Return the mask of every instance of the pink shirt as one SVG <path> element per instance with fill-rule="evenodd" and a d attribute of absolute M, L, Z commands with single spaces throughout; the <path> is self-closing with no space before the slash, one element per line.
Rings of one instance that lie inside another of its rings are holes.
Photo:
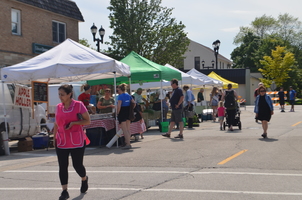
<path fill-rule="evenodd" d="M 218 117 L 226 115 L 225 114 L 225 107 L 219 107 L 217 108 L 218 112 Z"/>
<path fill-rule="evenodd" d="M 75 121 L 79 121 L 78 116 L 77 118 L 77 113 L 81 113 L 82 114 L 88 111 L 87 110 L 87 109 L 81 101 L 78 101 L 72 100 L 70 107 L 67 109 L 65 109 L 63 103 L 59 103 L 57 106 L 56 113 L 56 122 L 58 126 L 58 129 L 56 135 L 56 139 L 57 147 L 60 148 L 79 148 L 84 146 L 84 142 L 86 138 L 86 136 L 83 130 L 82 125 L 74 125 L 68 130 L 67 131 L 65 127 L 71 122 Z"/>

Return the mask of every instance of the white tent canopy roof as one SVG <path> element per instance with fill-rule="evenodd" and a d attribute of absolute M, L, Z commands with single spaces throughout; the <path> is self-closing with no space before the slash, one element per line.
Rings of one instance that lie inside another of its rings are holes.
<path fill-rule="evenodd" d="M 194 77 L 196 77 L 203 80 L 208 84 L 205 85 L 218 86 L 223 86 L 223 82 L 212 78 L 200 72 L 193 68 L 194 69 L 192 69 L 186 73 Z"/>
<path fill-rule="evenodd" d="M 180 72 L 182 77 L 181 84 L 184 85 L 188 85 L 194 87 L 202 87 L 200 86 L 205 85 L 207 84 L 206 81 L 197 77 L 195 77 L 191 75 L 187 74 L 172 66 L 168 64 L 165 65 L 165 66 L 178 71 Z"/>
<path fill-rule="evenodd" d="M 28 84 L 32 81 L 39 81 L 43 82 L 56 83 L 76 81 L 82 81 L 114 77 L 114 72 L 116 72 L 116 76 L 130 76 L 130 67 L 127 65 L 80 44 L 70 39 L 66 39 L 64 42 L 51 49 L 46 52 L 24 62 L 12 66 L 6 67 L 1 69 L 1 80 L 7 82 L 15 82 Z"/>

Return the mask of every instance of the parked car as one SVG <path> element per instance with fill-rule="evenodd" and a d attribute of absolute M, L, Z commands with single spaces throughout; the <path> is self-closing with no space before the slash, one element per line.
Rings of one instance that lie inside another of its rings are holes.
<path fill-rule="evenodd" d="M 28 137 L 32 136 L 42 131 L 46 132 L 50 131 L 46 124 L 46 113 L 44 108 L 40 104 L 35 104 L 32 111 L 32 107 L 28 107 L 18 106 L 14 104 L 15 95 L 15 91 L 16 85 L 11 83 L 4 83 L 0 82 L 0 96 L 1 94 L 0 101 L 0 154 L 3 154 L 4 150 L 4 143 L 2 134 L 6 132 L 6 127 L 8 132 L 8 138 L 11 140 L 19 140 Z M 5 117 L 7 122 L 6 124 L 7 126 L 5 126 Z M 6 110 L 6 117 L 5 115 L 4 110 Z"/>

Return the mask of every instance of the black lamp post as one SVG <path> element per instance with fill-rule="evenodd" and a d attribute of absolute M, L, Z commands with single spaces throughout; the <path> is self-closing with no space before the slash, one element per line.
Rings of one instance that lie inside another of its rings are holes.
<path fill-rule="evenodd" d="M 212 66 L 205 66 L 205 62 L 203 59 L 202 61 L 201 64 L 202 62 L 202 67 L 205 69 L 209 69 L 207 70 L 214 68 L 215 61 L 213 59 L 211 62 Z"/>
<path fill-rule="evenodd" d="M 101 38 L 101 39 L 95 37 L 97 30 L 97 28 L 94 24 L 93 22 L 93 26 L 91 28 L 91 32 L 93 35 L 94 42 L 97 41 L 97 51 L 100 52 L 100 41 L 103 45 L 103 38 L 105 34 L 105 31 L 102 27 L 101 25 L 101 28 L 99 30 L 99 34 Z"/>
<path fill-rule="evenodd" d="M 218 63 L 217 65 L 218 59 L 217 61 L 218 54 L 220 43 L 220 42 L 221 41 L 218 40 L 214 41 L 212 45 L 214 49 L 214 52 L 216 60 L 216 69 L 218 69 Z"/>

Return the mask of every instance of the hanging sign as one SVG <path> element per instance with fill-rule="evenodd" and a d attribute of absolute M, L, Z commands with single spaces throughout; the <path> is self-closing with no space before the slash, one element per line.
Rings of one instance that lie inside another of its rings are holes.
<path fill-rule="evenodd" d="M 29 87 L 21 85 L 16 85 L 15 88 L 15 92 L 14 105 L 21 107 L 32 107 L 31 94 L 31 89 Z"/>

